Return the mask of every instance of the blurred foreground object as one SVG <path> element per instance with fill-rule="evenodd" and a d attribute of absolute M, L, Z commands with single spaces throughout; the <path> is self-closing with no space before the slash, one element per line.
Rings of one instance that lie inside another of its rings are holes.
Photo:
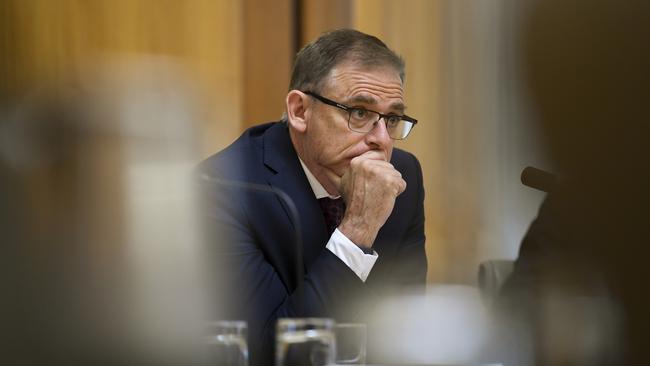
<path fill-rule="evenodd" d="M 650 152 L 647 110 L 650 56 L 650 23 L 650 3 L 643 1 L 591 1 L 534 0 L 523 34 L 525 70 L 533 105 L 536 109 L 552 157 L 562 181 L 548 197 L 524 239 L 514 272 L 503 292 L 502 306 L 515 334 L 504 346 L 506 352 L 521 353 L 523 335 L 530 336 L 532 347 L 529 362 L 538 365 L 637 365 L 650 363 L 648 296 L 645 282 L 650 275 L 646 252 L 650 236 L 647 211 L 650 206 L 650 172 L 647 168 Z"/>
<path fill-rule="evenodd" d="M 387 364 L 414 365 L 468 365 L 479 364 L 480 354 L 490 334 L 490 319 L 476 288 L 462 285 L 433 285 L 427 287 L 426 295 L 415 293 L 382 301 L 372 312 L 376 326 L 369 325 L 369 352 L 375 352 L 385 359 Z"/>
<path fill-rule="evenodd" d="M 48 85 L 28 96 L 17 96 L 11 105 L 4 105 L 0 127 L 0 190 L 2 243 L 1 266 L 3 334 L 0 349 L 0 365 L 136 365 L 140 364 L 189 365 L 198 363 L 205 310 L 208 305 L 202 274 L 204 267 L 200 262 L 202 241 L 190 172 L 197 160 L 195 134 L 197 111 L 187 80 L 171 60 L 154 57 L 122 60 L 111 64 L 98 64 L 62 84 Z"/>

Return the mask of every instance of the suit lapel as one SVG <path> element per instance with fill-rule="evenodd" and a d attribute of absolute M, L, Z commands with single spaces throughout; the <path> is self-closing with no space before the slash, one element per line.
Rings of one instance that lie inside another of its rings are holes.
<path fill-rule="evenodd" d="M 304 262 L 306 266 L 312 262 L 323 249 L 329 238 L 322 212 L 301 166 L 289 136 L 287 124 L 278 123 L 267 130 L 264 136 L 264 164 L 275 172 L 267 181 L 271 186 L 284 192 L 293 200 L 299 215 L 298 219 L 303 239 L 303 252 Z M 296 225 L 287 207 L 282 203 L 285 212 L 292 224 Z"/>

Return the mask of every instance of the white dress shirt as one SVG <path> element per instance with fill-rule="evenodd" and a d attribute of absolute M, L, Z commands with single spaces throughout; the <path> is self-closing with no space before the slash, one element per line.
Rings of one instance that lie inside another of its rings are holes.
<path fill-rule="evenodd" d="M 345 263 L 349 268 L 353 270 L 360 279 L 365 282 L 378 257 L 377 252 L 373 250 L 372 254 L 367 254 L 360 248 L 350 240 L 336 228 L 332 234 L 326 246 L 327 249 L 329 250 Z M 307 177 L 311 187 L 317 199 L 328 197 L 332 199 L 341 199 L 340 196 L 333 196 L 329 195 L 322 185 L 313 175 L 301 159 L 299 158 L 302 167 Z"/>

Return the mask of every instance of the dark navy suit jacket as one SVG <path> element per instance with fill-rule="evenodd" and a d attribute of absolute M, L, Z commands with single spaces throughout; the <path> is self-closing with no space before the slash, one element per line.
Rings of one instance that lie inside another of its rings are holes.
<path fill-rule="evenodd" d="M 276 195 L 258 190 L 219 184 L 208 185 L 209 197 L 206 201 L 208 225 L 213 235 L 210 244 L 214 254 L 213 262 L 220 273 L 221 317 L 246 320 L 249 324 L 249 340 L 252 364 L 272 364 L 272 349 L 276 319 L 284 317 L 330 317 L 340 321 L 361 321 L 377 300 L 407 286 L 424 286 L 427 267 L 424 244 L 424 194 L 421 169 L 418 161 L 412 154 L 394 148 L 391 162 L 407 182 L 407 188 L 397 199 L 392 213 L 379 232 L 373 247 L 379 256 L 366 282 L 361 281 L 351 269 L 325 247 L 329 239 L 322 211 L 305 175 L 290 139 L 287 123 L 277 122 L 256 126 L 249 129 L 229 147 L 205 160 L 199 167 L 203 175 L 224 180 L 256 184 L 283 191 L 290 197 L 298 212 L 298 219 L 292 217 L 286 203 Z M 295 224 L 302 234 L 304 279 L 297 278 L 296 261 Z M 301 291 L 295 291 L 300 283 Z"/>

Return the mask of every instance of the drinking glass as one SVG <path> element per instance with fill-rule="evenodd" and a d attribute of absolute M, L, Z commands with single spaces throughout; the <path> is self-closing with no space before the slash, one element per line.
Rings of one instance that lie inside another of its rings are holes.
<path fill-rule="evenodd" d="M 249 360 L 247 341 L 247 324 L 243 321 L 218 321 L 210 324 L 209 323 L 207 340 L 209 364 L 216 366 L 248 366 L 248 358 Z"/>
<path fill-rule="evenodd" d="M 334 330 L 335 323 L 332 319 L 318 318 L 287 318 L 278 320 L 277 327 L 276 352 L 276 366 L 323 366 L 333 364 L 335 359 L 336 351 L 336 344 Z"/>
<path fill-rule="evenodd" d="M 335 332 L 337 348 L 336 359 L 336 364 L 345 364 L 364 365 L 366 361 L 367 335 L 367 328 L 365 324 L 357 323 L 338 323 L 335 327 Z"/>

